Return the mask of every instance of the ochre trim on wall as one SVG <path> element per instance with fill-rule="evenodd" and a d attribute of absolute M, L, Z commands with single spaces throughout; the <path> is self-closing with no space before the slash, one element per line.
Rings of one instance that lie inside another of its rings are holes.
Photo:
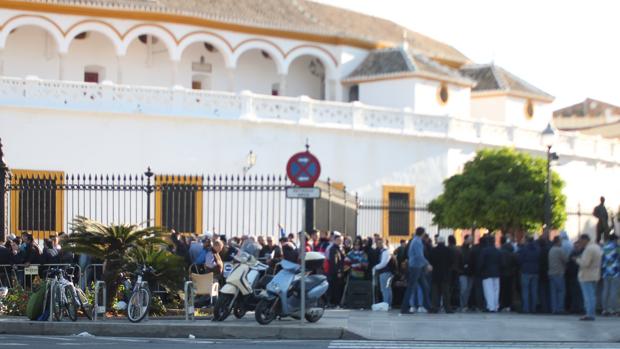
<path fill-rule="evenodd" d="M 471 91 L 471 98 L 477 98 L 500 97 L 512 97 L 529 99 L 545 103 L 550 103 L 554 101 L 555 97 L 547 97 L 529 93 L 516 91 L 491 90 L 493 91 Z"/>
<path fill-rule="evenodd" d="M 389 193 L 404 193 L 409 194 L 409 207 L 413 208 L 415 205 L 415 186 L 395 185 L 383 185 L 382 193 L 383 213 L 382 235 L 384 239 L 389 240 L 392 246 L 398 246 L 393 244 L 398 244 L 400 239 L 406 239 L 411 236 L 415 228 L 415 213 L 413 209 L 409 210 L 409 236 L 389 236 Z"/>
<path fill-rule="evenodd" d="M 60 187 L 64 184 L 64 172 L 60 171 L 32 170 L 16 169 L 11 169 L 10 171 L 13 177 L 11 180 L 11 185 L 19 185 L 21 179 L 34 179 L 35 177 L 41 179 L 52 179 L 55 181 L 57 188 Z M 27 230 L 33 235 L 34 240 L 41 240 L 49 237 L 52 232 L 56 233 L 63 230 L 64 216 L 64 191 L 61 189 L 57 189 L 55 197 L 55 226 L 53 231 L 44 230 L 38 231 Z M 11 217 L 10 232 L 18 236 L 24 230 L 18 225 L 19 221 L 20 199 L 19 194 L 20 190 L 10 190 L 10 205 Z"/>
<path fill-rule="evenodd" d="M 157 22 L 166 22 L 199 26 L 250 34 L 271 36 L 336 45 L 344 45 L 366 49 L 384 48 L 387 45 L 394 46 L 383 41 L 373 42 L 366 40 L 329 35 L 296 32 L 278 29 L 263 28 L 240 24 L 228 23 L 207 19 L 183 15 L 179 15 L 163 13 L 139 11 L 132 11 L 117 9 L 110 9 L 86 7 L 44 3 L 33 3 L 9 0 L 0 1 L 0 8 L 61 14 L 112 18 L 150 21 Z"/>
<path fill-rule="evenodd" d="M 342 80 L 342 84 L 346 85 L 359 84 L 370 82 L 384 81 L 391 80 L 397 80 L 409 78 L 415 78 L 424 80 L 435 81 L 451 84 L 458 86 L 465 87 L 470 87 L 473 85 L 470 83 L 466 83 L 466 82 L 439 76 L 437 75 L 420 72 L 407 72 L 408 73 L 385 74 L 387 75 L 373 77 L 363 78 L 365 77 Z"/>
<path fill-rule="evenodd" d="M 155 226 L 162 226 L 162 193 L 161 186 L 167 184 L 190 185 L 202 186 L 203 182 L 202 177 L 196 176 L 170 175 L 156 175 L 155 178 Z M 200 234 L 202 233 L 203 219 L 203 190 L 196 190 L 195 197 L 195 230 L 193 233 Z M 181 233 L 191 233 L 193 232 L 178 232 Z"/>

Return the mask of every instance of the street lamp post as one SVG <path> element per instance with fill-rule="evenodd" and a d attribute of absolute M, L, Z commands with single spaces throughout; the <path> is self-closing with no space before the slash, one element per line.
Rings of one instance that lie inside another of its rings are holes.
<path fill-rule="evenodd" d="M 542 133 L 542 144 L 546 147 L 547 151 L 547 161 L 546 186 L 544 204 L 544 228 L 543 233 L 546 238 L 549 238 L 551 226 L 551 215 L 552 211 L 551 194 L 551 161 L 559 159 L 556 153 L 550 151 L 554 143 L 556 138 L 556 134 L 550 122 Z"/>

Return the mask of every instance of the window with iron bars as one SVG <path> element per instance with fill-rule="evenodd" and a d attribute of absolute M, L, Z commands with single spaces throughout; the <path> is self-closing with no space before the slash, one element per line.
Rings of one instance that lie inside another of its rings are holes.
<path fill-rule="evenodd" d="M 36 239 L 47 238 L 50 232 L 57 232 L 62 229 L 63 213 L 63 196 L 62 192 L 63 172 L 19 170 L 11 170 L 10 193 L 10 209 L 11 213 L 10 220 L 11 222 L 10 227 L 12 232 L 16 234 L 25 231 L 32 233 Z"/>

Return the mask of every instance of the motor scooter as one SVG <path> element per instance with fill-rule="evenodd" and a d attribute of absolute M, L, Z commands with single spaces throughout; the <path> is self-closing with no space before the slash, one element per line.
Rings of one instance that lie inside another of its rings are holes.
<path fill-rule="evenodd" d="M 262 325 L 267 325 L 277 318 L 292 317 L 299 320 L 303 315 L 308 322 L 317 322 L 323 316 L 325 305 L 322 298 L 328 288 L 328 282 L 326 276 L 322 275 L 301 275 L 301 265 L 285 260 L 279 263 L 282 269 L 278 272 L 259 295 L 260 300 L 256 306 L 255 313 L 255 317 L 258 323 Z M 306 255 L 306 265 L 309 270 L 313 270 L 322 265 L 325 258 L 323 254 L 316 252 L 308 252 Z M 301 278 L 305 277 L 305 301 L 306 305 L 305 314 L 301 315 Z"/>
<path fill-rule="evenodd" d="M 255 294 L 256 288 L 260 284 L 265 285 L 268 279 L 263 281 L 265 272 L 268 268 L 268 266 L 260 262 L 253 256 L 245 252 L 240 252 L 235 255 L 234 259 L 237 263 L 226 279 L 226 283 L 219 291 L 218 298 L 214 307 L 213 321 L 223 321 L 232 313 L 238 318 L 242 318 L 246 312 L 254 309 L 258 301 Z"/>

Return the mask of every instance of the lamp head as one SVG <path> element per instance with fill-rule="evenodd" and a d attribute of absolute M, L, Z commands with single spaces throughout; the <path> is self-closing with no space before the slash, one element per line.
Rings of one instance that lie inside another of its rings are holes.
<path fill-rule="evenodd" d="M 541 135 L 541 139 L 544 146 L 548 148 L 552 147 L 556 139 L 557 135 L 550 122 L 545 129 L 543 131 Z"/>

